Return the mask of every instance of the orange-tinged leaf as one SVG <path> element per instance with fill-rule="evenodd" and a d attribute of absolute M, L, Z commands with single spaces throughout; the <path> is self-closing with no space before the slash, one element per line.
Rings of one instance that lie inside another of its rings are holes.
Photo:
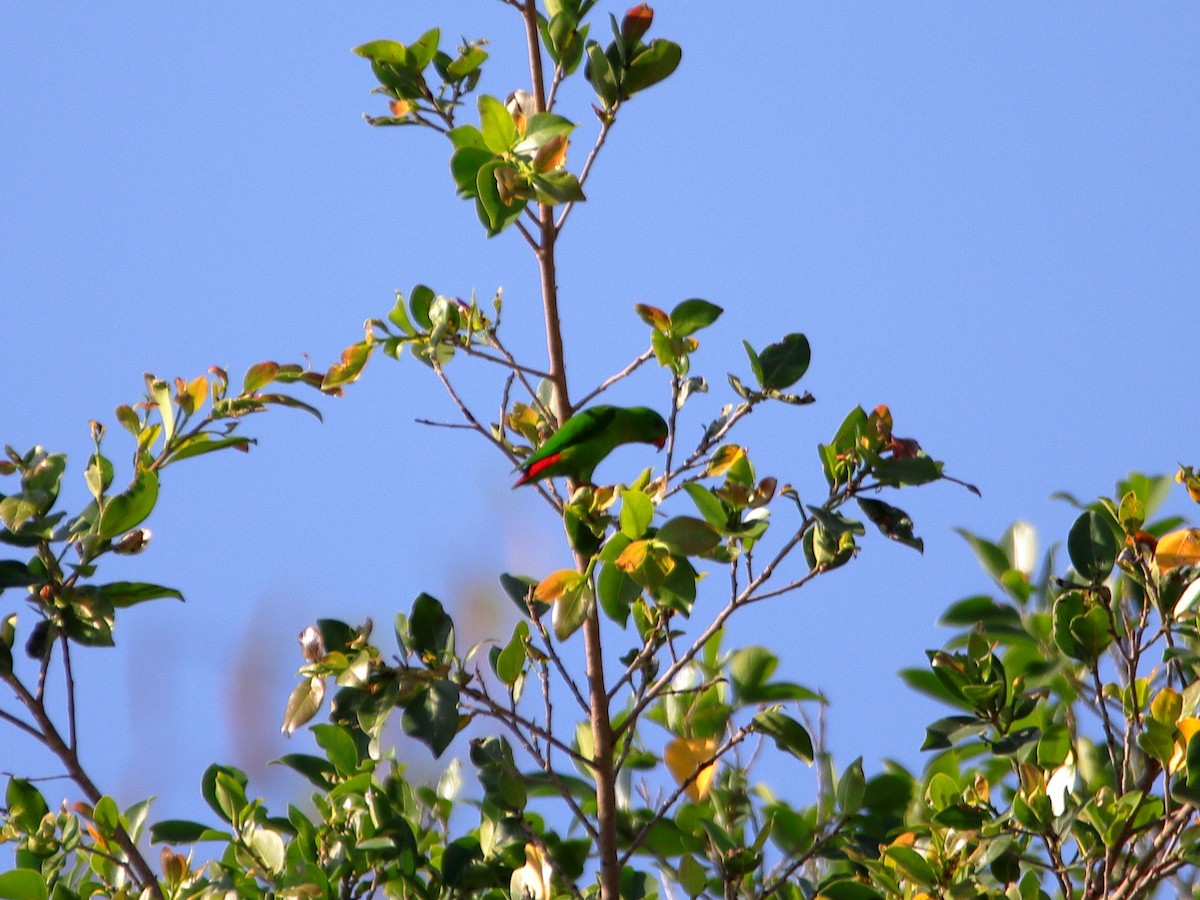
<path fill-rule="evenodd" d="M 569 142 L 565 134 L 558 134 L 549 139 L 543 146 L 539 148 L 534 157 L 532 163 L 535 170 L 541 174 L 562 168 L 566 162 L 566 156 Z"/>
<path fill-rule="evenodd" d="M 252 394 L 273 381 L 280 368 L 279 364 L 272 361 L 266 361 L 250 366 L 243 380 L 243 393 Z"/>
<path fill-rule="evenodd" d="M 635 571 L 645 563 L 650 548 L 648 540 L 634 540 L 621 553 L 614 563 L 618 568 L 627 573 Z"/>
<path fill-rule="evenodd" d="M 643 320 L 657 330 L 665 332 L 671 328 L 671 320 L 667 313 L 656 307 L 645 304 L 635 304 L 635 310 Z"/>
<path fill-rule="evenodd" d="M 878 445 L 886 445 L 891 441 L 893 424 L 892 414 L 886 405 L 881 404 L 871 413 L 868 419 L 869 434 L 878 439 Z M 870 438 L 864 435 L 864 442 L 870 443 Z"/>
<path fill-rule="evenodd" d="M 331 366 L 322 380 L 321 391 L 328 392 L 345 384 L 354 382 L 358 378 L 367 362 L 374 348 L 372 343 L 365 341 L 349 346 L 342 352 L 340 362 Z"/>
<path fill-rule="evenodd" d="M 583 577 L 580 573 L 572 569 L 562 569 L 551 574 L 541 581 L 535 589 L 534 594 L 535 598 L 546 603 L 550 603 L 572 590 L 578 587 Z"/>
<path fill-rule="evenodd" d="M 716 771 L 716 761 L 713 757 L 717 747 L 716 738 L 697 739 L 675 738 L 666 745 L 663 757 L 666 767 L 678 784 L 682 785 L 686 784 L 685 790 L 691 799 L 697 802 L 705 797 L 710 790 Z"/>
<path fill-rule="evenodd" d="M 1190 740 L 1196 733 L 1200 732 L 1200 718 L 1190 716 L 1180 719 L 1177 725 L 1178 735 L 1175 740 L 1172 754 L 1168 766 L 1168 770 L 1172 775 L 1185 765 L 1187 754 L 1187 747 Z"/>
<path fill-rule="evenodd" d="M 716 476 L 723 474 L 745 456 L 745 449 L 736 445 L 729 444 L 721 447 L 710 457 L 707 474 Z"/>
<path fill-rule="evenodd" d="M 1193 528 L 1179 530 L 1166 534 L 1159 539 L 1155 552 L 1155 557 L 1160 571 L 1164 573 L 1180 567 L 1200 564 L 1200 529 Z"/>

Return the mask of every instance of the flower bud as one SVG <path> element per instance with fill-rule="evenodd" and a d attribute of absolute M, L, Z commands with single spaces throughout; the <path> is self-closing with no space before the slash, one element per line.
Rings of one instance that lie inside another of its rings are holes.
<path fill-rule="evenodd" d="M 636 44 L 649 29 L 653 19 L 653 11 L 646 3 L 642 3 L 637 6 L 630 8 L 624 15 L 621 25 L 621 36 L 626 45 L 631 47 Z"/>

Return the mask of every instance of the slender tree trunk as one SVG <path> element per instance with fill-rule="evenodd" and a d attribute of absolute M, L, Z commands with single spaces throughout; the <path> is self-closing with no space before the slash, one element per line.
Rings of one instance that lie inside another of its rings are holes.
<path fill-rule="evenodd" d="M 598 850 L 602 900 L 619 900 L 619 874 L 616 835 L 616 803 L 613 734 L 603 666 L 602 638 L 598 611 L 594 606 L 584 625 L 586 663 L 597 797 Z M 547 342 L 549 379 L 553 387 L 553 412 L 560 425 L 572 415 L 567 381 L 559 310 L 555 252 L 558 233 L 555 224 L 553 206 L 541 204 L 538 210 L 538 258 Z M 535 0 L 526 0 L 523 9 L 535 112 L 546 110 L 546 94 Z M 584 571 L 588 561 L 581 554 L 575 554 L 577 570 Z"/>

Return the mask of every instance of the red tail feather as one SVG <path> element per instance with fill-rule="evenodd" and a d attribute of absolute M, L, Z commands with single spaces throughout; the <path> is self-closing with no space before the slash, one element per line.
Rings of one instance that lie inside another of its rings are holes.
<path fill-rule="evenodd" d="M 522 475 L 517 481 L 514 486 L 521 486 L 534 480 L 548 467 L 559 461 L 561 454 L 553 454 L 532 464 Z"/>

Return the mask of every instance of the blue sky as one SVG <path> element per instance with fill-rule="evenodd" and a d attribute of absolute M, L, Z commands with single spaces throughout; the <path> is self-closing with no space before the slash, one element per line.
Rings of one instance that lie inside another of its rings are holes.
<path fill-rule="evenodd" d="M 935 619 L 951 601 L 989 588 L 953 526 L 995 537 L 1017 517 L 1034 522 L 1045 541 L 1062 539 L 1075 513 L 1050 493 L 1096 497 L 1132 468 L 1158 474 L 1200 460 L 1195 409 L 1195 286 L 1200 283 L 1200 11 L 1190 4 L 805 4 L 750 5 L 659 3 L 654 32 L 684 45 L 680 71 L 624 110 L 561 244 L 560 269 L 569 370 L 576 395 L 636 356 L 647 336 L 631 305 L 705 297 L 727 309 L 695 360 L 712 385 L 708 415 L 726 398 L 725 372 L 747 373 L 741 338 L 759 346 L 799 330 L 813 343 L 812 407 L 753 415 L 743 436 L 760 468 L 815 494 L 822 482 L 815 452 L 853 405 L 889 404 L 898 428 L 983 491 L 982 499 L 945 484 L 900 496 L 926 542 L 924 557 L 874 536 L 855 565 L 737 621 L 728 640 L 786 650 L 781 673 L 830 695 L 830 744 L 841 759 L 892 757 L 917 767 L 924 724 L 940 712 L 893 677 L 946 638 Z M 520 35 L 511 9 L 485 3 L 115 3 L 91 10 L 58 3 L 0 11 L 0 289 L 5 356 L 0 394 L 0 441 L 69 452 L 75 465 L 69 500 L 81 506 L 89 421 L 139 397 L 143 372 L 192 377 L 216 363 L 237 374 L 263 358 L 328 365 L 402 291 L 421 281 L 450 296 L 505 290 L 509 341 L 532 362 L 542 361 L 535 268 L 515 233 L 486 241 L 469 204 L 454 199 L 446 142 L 430 132 L 368 129 L 359 114 L 384 110 L 354 45 L 380 36 L 409 41 L 436 23 L 447 36 L 489 37 L 493 58 L 480 89 L 502 97 L 522 83 Z M 494 581 L 499 570 L 542 575 L 563 563 L 557 528 L 531 492 L 510 492 L 509 465 L 480 441 L 413 423 L 452 414 L 424 367 L 378 360 L 345 398 L 321 402 L 325 423 L 280 411 L 243 425 L 261 443 L 249 456 L 207 457 L 167 471 L 149 552 L 108 572 L 177 586 L 188 603 L 159 602 L 124 615 L 115 651 L 82 654 L 83 747 L 97 781 L 128 801 L 156 793 L 160 816 L 195 815 L 200 774 L 213 759 L 246 766 L 258 790 L 276 798 L 302 788 L 262 762 L 304 745 L 276 735 L 299 655 L 293 638 L 314 617 L 374 618 L 385 645 L 392 617 L 424 589 L 477 623 L 468 638 L 508 635 L 510 609 Z M 20 739 L 3 738 L 0 770 L 52 775 L 53 766 Z M 561 111 L 581 121 L 570 162 L 577 167 L 595 129 L 583 91 L 569 91 Z M 614 398 L 665 407 L 665 379 L 647 369 Z M 469 394 L 494 410 L 500 387 L 487 370 L 465 376 Z M 127 459 L 114 428 L 109 453 Z M 1189 513 L 1180 491 L 1171 510 Z M 650 460 L 629 449 L 630 467 Z"/>

